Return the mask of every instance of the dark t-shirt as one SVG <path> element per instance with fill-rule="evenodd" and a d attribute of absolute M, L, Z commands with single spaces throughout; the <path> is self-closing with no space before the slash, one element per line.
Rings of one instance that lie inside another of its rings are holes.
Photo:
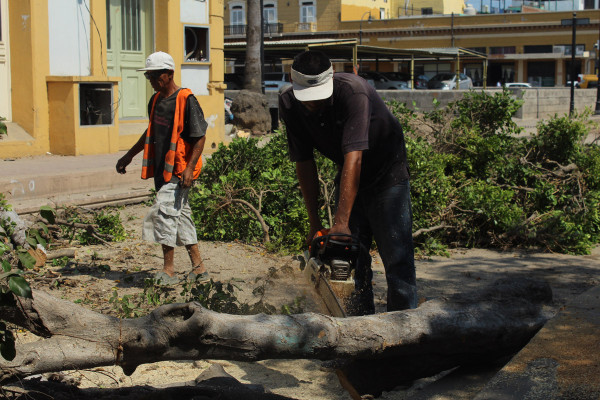
<path fill-rule="evenodd" d="M 176 99 L 180 89 L 167 98 L 159 97 L 155 106 L 152 124 L 155 154 L 154 167 L 154 177 L 155 187 L 157 191 L 164 185 L 163 171 L 164 167 L 166 154 L 170 147 L 176 103 Z M 185 113 L 184 128 L 181 134 L 181 138 L 192 144 L 205 135 L 207 127 L 207 123 L 204 118 L 203 112 L 195 96 L 191 94 L 187 99 Z M 148 114 L 151 115 L 153 99 L 159 93 L 155 93 L 151 98 L 148 105 Z M 171 182 L 177 183 L 180 179 L 173 174 Z"/>
<path fill-rule="evenodd" d="M 311 114 L 295 97 L 291 87 L 282 92 L 279 99 L 279 112 L 285 123 L 291 161 L 305 161 L 313 158 L 313 149 L 317 149 L 322 154 L 333 161 L 341 168 L 344 161 L 344 154 L 354 151 L 363 151 L 359 191 L 370 190 L 374 188 L 382 189 L 406 180 L 409 176 L 404 138 L 400 123 L 392 114 L 376 91 L 363 79 L 353 74 L 337 72 L 334 76 L 334 87 L 332 97 L 327 100 L 327 106 L 317 113 Z"/>

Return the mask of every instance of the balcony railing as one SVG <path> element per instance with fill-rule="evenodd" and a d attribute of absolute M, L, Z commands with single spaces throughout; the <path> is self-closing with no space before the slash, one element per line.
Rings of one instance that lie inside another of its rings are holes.
<path fill-rule="evenodd" d="M 246 33 L 247 25 L 230 25 L 224 27 L 224 36 L 237 35 L 245 35 Z M 264 23 L 264 35 L 275 33 L 283 33 L 283 23 Z"/>
<path fill-rule="evenodd" d="M 297 24 L 297 30 L 300 31 L 306 31 L 315 32 L 317 29 L 317 23 L 315 22 L 300 22 L 298 23 Z"/>

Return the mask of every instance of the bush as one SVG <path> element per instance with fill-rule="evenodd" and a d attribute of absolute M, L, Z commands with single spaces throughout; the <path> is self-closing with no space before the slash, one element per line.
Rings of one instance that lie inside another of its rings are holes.
<path fill-rule="evenodd" d="M 589 252 L 599 241 L 600 151 L 597 145 L 585 145 L 583 139 L 588 135 L 587 112 L 572 118 L 556 116 L 538 125 L 538 133 L 530 139 L 519 138 L 520 129 L 511 119 L 522 104 L 508 90 L 491 94 L 472 91 L 456 102 L 428 113 L 420 113 L 395 100 L 387 105 L 404 126 L 411 178 L 415 247 L 426 253 L 443 254 L 446 246 L 469 246 L 516 247 L 539 246 L 555 251 L 580 254 Z M 282 130 L 261 148 L 256 140 L 237 139 L 227 147 L 222 145 L 206 164 L 199 186 L 192 191 L 190 198 L 200 238 L 212 240 L 240 240 L 254 243 L 267 240 L 257 215 L 261 216 L 268 228 L 269 245 L 273 250 L 295 252 L 302 249 L 309 226 L 293 163 L 289 162 L 285 135 Z M 321 156 L 317 161 L 322 180 L 329 183 L 333 181 L 337 167 Z M 330 184 L 320 198 L 321 219 L 327 221 L 332 205 L 332 188 Z"/>
<path fill-rule="evenodd" d="M 205 165 L 198 184 L 191 192 L 189 197 L 199 238 L 205 240 L 240 240 L 251 243 L 265 242 L 265 234 L 258 218 L 260 216 L 268 228 L 269 240 L 266 244 L 273 250 L 287 252 L 297 252 L 301 250 L 309 227 L 308 221 L 295 173 L 295 166 L 289 159 L 287 152 L 287 141 L 284 132 L 278 132 L 263 146 L 259 146 L 256 139 L 236 139 L 228 146 L 221 144 Z M 326 174 L 324 180 L 331 181 L 336 168 L 326 159 L 318 159 L 321 175 Z M 322 216 L 326 216 L 327 204 L 322 200 Z"/>

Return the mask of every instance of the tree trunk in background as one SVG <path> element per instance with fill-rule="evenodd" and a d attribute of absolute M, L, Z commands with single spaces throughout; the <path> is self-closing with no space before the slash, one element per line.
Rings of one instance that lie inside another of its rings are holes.
<path fill-rule="evenodd" d="M 247 45 L 244 72 L 244 89 L 257 92 L 262 93 L 262 76 L 261 53 L 261 19 L 262 11 L 260 6 L 261 0 L 247 0 L 247 22 L 246 39 Z"/>

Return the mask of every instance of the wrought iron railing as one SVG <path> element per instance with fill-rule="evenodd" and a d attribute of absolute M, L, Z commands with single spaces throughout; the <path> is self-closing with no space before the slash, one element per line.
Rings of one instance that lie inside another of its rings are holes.
<path fill-rule="evenodd" d="M 237 35 L 245 35 L 246 33 L 247 25 L 230 25 L 224 27 L 224 36 Z M 283 23 L 264 23 L 264 34 L 266 35 L 276 33 L 283 33 Z"/>

